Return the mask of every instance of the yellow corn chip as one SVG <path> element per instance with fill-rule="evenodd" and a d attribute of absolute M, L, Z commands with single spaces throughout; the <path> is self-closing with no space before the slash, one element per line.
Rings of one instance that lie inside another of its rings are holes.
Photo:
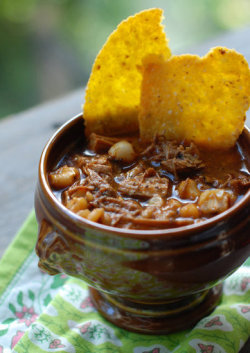
<path fill-rule="evenodd" d="M 141 12 L 120 23 L 116 30 L 111 34 L 96 59 L 93 66 L 91 75 L 87 86 L 84 109 L 84 116 L 86 127 L 86 134 L 94 132 L 106 135 L 114 135 L 133 132 L 138 130 L 138 111 L 140 100 L 140 95 L 142 76 L 139 69 L 142 64 L 142 59 L 147 55 L 151 53 L 161 55 L 166 59 L 171 55 L 170 50 L 167 45 L 167 40 L 161 24 L 162 17 L 162 9 L 150 9 Z"/>
<path fill-rule="evenodd" d="M 250 103 L 250 71 L 247 63 L 243 56 L 235 51 L 226 48 L 218 47 L 209 51 L 207 55 L 202 58 L 194 55 L 187 55 L 173 56 L 167 61 L 158 56 L 151 55 L 144 60 L 143 69 L 143 78 L 139 118 L 140 134 L 143 139 L 152 140 L 155 135 L 163 135 L 170 139 L 192 141 L 198 145 L 213 149 L 227 149 L 234 145 L 244 127 L 245 115 Z"/>

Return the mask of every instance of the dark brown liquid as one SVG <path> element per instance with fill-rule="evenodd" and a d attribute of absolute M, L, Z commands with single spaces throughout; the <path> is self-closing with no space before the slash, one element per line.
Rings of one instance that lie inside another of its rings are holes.
<path fill-rule="evenodd" d="M 112 161 L 108 158 L 108 162 L 112 165 L 112 177 L 111 185 L 117 194 L 117 197 L 121 197 L 124 200 L 131 200 L 136 201 L 144 210 L 149 205 L 150 197 L 125 195 L 119 191 L 119 186 L 125 175 L 132 171 L 141 163 L 145 166 L 145 170 L 152 167 L 160 178 L 165 178 L 169 180 L 168 194 L 163 197 L 165 203 L 169 199 L 174 198 L 180 202 L 182 206 L 189 203 L 197 204 L 198 199 L 190 199 L 180 197 L 178 189 L 179 184 L 184 180 L 188 178 L 195 180 L 198 188 L 201 192 L 208 189 L 220 189 L 231 190 L 234 195 L 234 202 L 237 202 L 243 195 L 247 191 L 247 187 L 237 187 L 232 182 L 232 185 L 227 181 L 239 178 L 244 178 L 249 181 L 250 177 L 250 164 L 249 151 L 245 151 L 239 142 L 232 149 L 225 151 L 208 151 L 200 150 L 200 158 L 204 163 L 204 167 L 200 170 L 191 171 L 188 173 L 177 175 L 169 171 L 162 167 L 161 161 L 154 160 L 139 154 L 144 150 L 145 146 L 141 145 L 137 137 L 127 139 L 132 143 L 139 157 L 131 163 L 124 163 Z M 79 168 L 80 173 L 79 184 L 84 184 L 84 180 L 86 176 L 82 170 L 74 161 L 76 156 L 83 156 L 89 159 L 101 156 L 109 156 L 106 154 L 98 154 L 91 150 L 85 144 L 72 149 L 66 153 L 53 170 L 56 170 L 65 165 L 71 166 Z M 179 216 L 177 211 L 174 221 L 167 225 L 158 223 L 155 228 L 174 227 L 197 222 L 203 219 L 209 218 L 213 215 L 200 215 L 200 217 L 194 219 L 189 217 L 186 220 Z M 65 190 L 53 190 L 54 194 L 61 203 L 64 198 L 64 194 Z M 141 224 L 132 225 L 132 228 L 146 229 L 151 227 L 146 221 L 147 225 Z M 130 227 L 126 222 L 126 226 Z"/>

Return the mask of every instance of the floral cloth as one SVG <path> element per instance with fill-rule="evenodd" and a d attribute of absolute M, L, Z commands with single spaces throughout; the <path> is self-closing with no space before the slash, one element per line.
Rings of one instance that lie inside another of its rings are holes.
<path fill-rule="evenodd" d="M 31 353 L 58 352 L 79 353 L 83 352 L 126 353 L 238 353 L 250 335 L 250 259 L 239 269 L 225 281 L 224 285 L 222 302 L 211 315 L 203 319 L 192 329 L 168 335 L 154 336 L 132 333 L 114 326 L 99 315 L 94 308 L 89 297 L 86 284 L 81 281 L 62 275 L 50 276 L 40 271 L 37 266 L 38 260 L 33 249 L 36 241 L 37 229 L 34 213 L 32 213 L 10 247 L 6 252 L 0 263 L 0 353 Z"/>

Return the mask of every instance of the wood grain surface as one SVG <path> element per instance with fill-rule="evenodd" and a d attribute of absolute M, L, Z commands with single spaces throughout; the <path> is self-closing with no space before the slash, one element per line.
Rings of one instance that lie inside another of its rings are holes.
<path fill-rule="evenodd" d="M 56 129 L 67 120 L 80 112 L 85 90 L 81 89 L 61 99 L 47 103 L 14 116 L 7 117 L 0 122 L 0 164 L 1 168 L 0 177 L 0 182 L 1 188 L 0 195 L 0 227 L 1 231 L 0 236 L 0 257 L 22 224 L 33 207 L 34 192 L 37 176 L 38 165 L 41 152 L 46 143 Z"/>
<path fill-rule="evenodd" d="M 26 111 L 6 118 L 0 121 L 0 164 L 1 168 L 0 177 L 0 183 L 1 187 L 0 192 L 0 258 L 3 253 L 14 237 L 17 231 L 33 207 L 34 192 L 37 176 L 37 172 L 40 155 L 45 144 L 52 134 L 59 126 L 72 117 L 80 112 L 83 101 L 84 93 L 84 89 L 80 89 L 60 99 L 33 108 Z M 218 45 L 230 48 L 234 48 L 245 56 L 250 66 L 250 27 L 236 31 L 230 32 L 213 39 L 194 48 L 184 49 L 178 53 L 189 53 L 203 55 L 211 48 Z M 240 353 L 250 353 L 250 339 L 242 349 Z M 250 115 L 248 111 L 247 125 L 250 126 Z"/>

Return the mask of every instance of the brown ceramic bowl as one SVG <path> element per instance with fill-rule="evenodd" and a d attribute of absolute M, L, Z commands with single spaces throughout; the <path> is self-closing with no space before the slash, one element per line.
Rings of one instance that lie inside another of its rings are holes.
<path fill-rule="evenodd" d="M 250 253 L 250 239 L 249 235 L 250 221 L 250 191 L 237 203 L 227 211 L 199 224 L 185 226 L 173 229 L 146 231 L 119 229 L 88 221 L 71 212 L 60 203 L 53 194 L 48 181 L 48 172 L 71 146 L 84 143 L 84 130 L 82 116 L 78 115 L 60 128 L 47 144 L 42 154 L 39 167 L 39 177 L 35 198 L 35 206 L 39 229 L 39 236 L 36 248 L 40 260 L 38 265 L 50 274 L 63 272 L 86 281 L 89 285 L 93 302 L 102 315 L 119 326 L 136 332 L 160 334 L 183 329 L 193 325 L 204 316 L 213 310 L 220 300 L 222 281 L 242 264 Z M 246 127 L 240 138 L 241 145 L 248 154 L 249 163 L 250 132 Z"/>

